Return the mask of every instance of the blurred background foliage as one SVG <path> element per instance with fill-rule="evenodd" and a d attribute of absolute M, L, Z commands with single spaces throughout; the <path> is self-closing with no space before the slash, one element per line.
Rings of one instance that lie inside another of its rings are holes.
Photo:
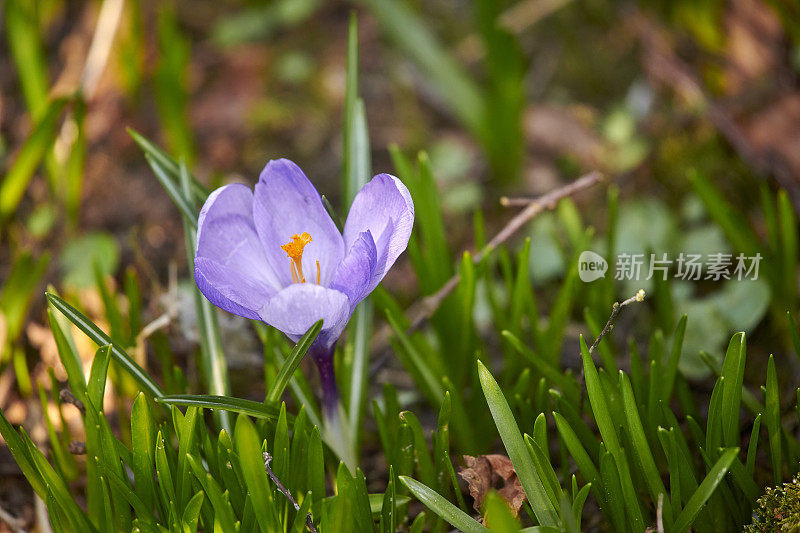
<path fill-rule="evenodd" d="M 686 313 L 675 396 L 685 415 L 710 419 L 711 395 L 732 333 L 747 332 L 749 361 L 743 378 L 760 397 L 771 353 L 781 369 L 774 388 L 793 398 L 800 369 L 797 361 L 798 263 L 797 212 L 800 205 L 800 7 L 790 0 L 635 2 L 548 0 L 419 0 L 127 1 L 6 0 L 2 5 L 0 73 L 0 409 L 12 424 L 24 424 L 36 444 L 49 445 L 60 474 L 75 480 L 78 471 L 68 451 L 70 434 L 81 435 L 79 416 L 61 408 L 58 391 L 68 376 L 49 322 L 68 323 L 48 305 L 43 292 L 48 285 L 104 331 L 171 394 L 210 393 L 263 400 L 291 351 L 278 334 L 197 303 L 186 261 L 181 209 L 195 214 L 208 189 L 236 180 L 252 184 L 267 159 L 286 156 L 298 163 L 343 216 L 348 200 L 369 171 L 393 171 L 409 186 L 417 206 L 417 226 L 406 256 L 353 322 L 336 364 L 370 492 L 406 491 L 395 475 L 413 475 L 465 507 L 457 481 L 451 483 L 441 458 L 497 451 L 497 436 L 479 380 L 480 360 L 492 370 L 524 431 L 548 442 L 536 415 L 546 412 L 552 440 L 557 433 L 550 412 L 567 401 L 547 392 L 553 385 L 570 401 L 572 379 L 582 372 L 578 335 L 597 336 L 614 302 L 645 288 L 649 302 L 623 314 L 613 336 L 599 347 L 606 370 L 629 369 L 636 398 L 648 389 L 639 382 L 632 354 L 665 351 Z M 611 258 L 617 253 L 760 253 L 763 258 L 758 281 L 579 282 L 575 258 L 586 248 Z M 520 236 L 476 265 L 462 251 L 477 250 L 512 216 L 499 197 L 534 196 L 558 187 L 591 170 L 602 170 L 611 184 L 567 201 L 531 223 Z M 130 443 L 132 401 L 142 386 L 113 358 L 104 402 L 115 434 Z M 34 502 L 8 452 L 0 452 L 0 505 L 32 521 Z M 406 336 L 406 309 L 419 298 L 433 293 L 458 272 L 462 281 L 422 330 Z M 796 474 L 797 442 L 786 436 L 775 476 L 773 439 L 751 472 L 759 486 Z M 452 421 L 453 455 L 434 437 L 429 461 L 398 456 L 397 438 L 424 444 L 432 428 L 440 434 Z M 305 403 L 308 420 L 318 423 L 312 371 L 290 382 L 289 412 Z M 76 330 L 71 345 L 89 375 L 96 347 Z M 567 453 L 553 444 L 560 480 L 569 485 Z M 647 438 L 656 447 L 660 418 L 648 411 Z M 230 378 L 213 383 L 210 367 L 222 361 Z M 545 370 L 521 355 L 519 346 L 531 346 Z M 352 12 L 358 15 L 358 49 L 348 28 Z M 232 417 L 218 414 L 212 424 L 232 430 Z M 783 427 L 796 439 L 797 419 Z M 617 527 L 631 511 L 607 519 Z M 273 442 L 276 428 L 258 427 Z M 705 520 L 719 519 L 721 503 Z M 726 435 L 725 447 L 742 445 Z"/>

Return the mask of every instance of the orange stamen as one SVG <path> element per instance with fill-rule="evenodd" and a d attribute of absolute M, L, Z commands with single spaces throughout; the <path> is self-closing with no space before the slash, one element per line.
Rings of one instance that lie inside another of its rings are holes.
<path fill-rule="evenodd" d="M 316 277 L 316 284 L 319 285 L 320 283 L 320 264 L 318 258 L 316 261 L 316 268 L 317 272 Z"/>
<path fill-rule="evenodd" d="M 301 234 L 294 234 L 290 243 L 280 246 L 286 253 L 291 262 L 290 269 L 293 283 L 305 283 L 305 278 L 302 269 L 302 260 L 303 250 L 306 245 L 312 241 L 311 237 L 306 231 Z M 318 271 L 317 278 L 319 284 L 319 263 L 317 260 L 317 267 Z"/>

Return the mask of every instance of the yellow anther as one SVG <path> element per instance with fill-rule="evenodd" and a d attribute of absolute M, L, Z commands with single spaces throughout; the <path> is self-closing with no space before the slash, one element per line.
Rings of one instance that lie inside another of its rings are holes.
<path fill-rule="evenodd" d="M 290 269 L 293 283 L 303 283 L 306 281 L 303 274 L 302 267 L 302 260 L 303 250 L 306 245 L 312 241 L 311 235 L 304 231 L 301 235 L 294 234 L 290 243 L 280 246 L 286 253 L 291 262 Z M 317 277 L 317 283 L 319 283 L 319 262 L 317 261 L 318 274 Z"/>

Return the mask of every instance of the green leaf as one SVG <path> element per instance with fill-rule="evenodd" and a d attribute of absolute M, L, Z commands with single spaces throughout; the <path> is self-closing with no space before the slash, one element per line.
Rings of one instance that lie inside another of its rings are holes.
<path fill-rule="evenodd" d="M 308 350 L 316 339 L 323 326 L 323 320 L 320 319 L 311 326 L 295 345 L 289 356 L 282 365 L 266 396 L 265 404 L 277 404 L 296 369 L 297 369 Z"/>
<path fill-rule="evenodd" d="M 99 412 L 103 410 L 103 400 L 107 376 L 111 353 L 111 345 L 101 346 L 96 353 L 94 360 L 93 359 L 87 390 L 89 400 Z"/>
<path fill-rule="evenodd" d="M 38 259 L 34 259 L 33 255 L 27 252 L 23 252 L 15 258 L 11 271 L 7 273 L 0 294 L 0 310 L 3 314 L 5 319 L 5 337 L 7 341 L 12 343 L 16 341 L 22 331 L 29 308 L 34 295 L 38 294 L 41 281 L 47 270 L 50 259 L 49 253 L 42 254 Z"/>
<path fill-rule="evenodd" d="M 516 350 L 526 358 L 536 370 L 552 384 L 559 388 L 570 398 L 577 398 L 577 386 L 573 378 L 563 373 L 540 355 L 538 355 L 531 350 L 516 336 L 511 332 L 507 330 L 503 330 L 501 334 L 511 345 Z"/>
<path fill-rule="evenodd" d="M 755 465 L 756 454 L 758 450 L 758 442 L 762 416 L 759 412 L 754 421 L 751 431 L 747 452 L 746 469 L 749 476 L 753 476 Z"/>
<path fill-rule="evenodd" d="M 766 382 L 765 405 L 764 419 L 768 433 L 771 464 L 773 471 L 773 478 L 775 483 L 778 484 L 782 481 L 782 461 L 781 438 L 780 405 L 777 374 L 773 356 L 770 354 L 768 362 Z"/>
<path fill-rule="evenodd" d="M 27 449 L 27 453 L 36 467 L 47 488 L 48 493 L 52 496 L 62 510 L 67 516 L 72 525 L 75 530 L 93 531 L 94 529 L 83 512 L 74 500 L 65 481 L 60 477 L 49 463 L 42 452 L 36 446 L 23 429 L 21 435 Z"/>
<path fill-rule="evenodd" d="M 0 436 L 2 436 L 8 449 L 25 477 L 31 485 L 35 493 L 41 498 L 47 498 L 48 490 L 44 479 L 39 473 L 37 468 L 30 454 L 24 441 L 13 427 L 8 421 L 0 409 Z"/>
<path fill-rule="evenodd" d="M 683 510 L 677 518 L 673 530 L 677 533 L 682 533 L 688 530 L 691 526 L 705 503 L 711 496 L 724 478 L 731 464 L 739 452 L 739 448 L 729 448 L 724 452 L 709 471 L 705 478 L 701 483 L 696 491 L 692 494 Z"/>
<path fill-rule="evenodd" d="M 380 23 L 383 29 L 413 61 L 419 64 L 455 115 L 475 134 L 479 135 L 484 124 L 485 110 L 484 98 L 480 90 L 460 65 L 456 63 L 422 21 L 409 8 L 406 3 L 389 0 L 360 0 L 360 3 L 365 4 Z"/>
<path fill-rule="evenodd" d="M 0 184 L 0 220 L 4 220 L 15 211 L 34 173 L 48 150 L 53 144 L 57 131 L 58 120 L 70 98 L 56 98 L 49 102 L 46 111 L 37 122 L 31 134 L 20 149 L 14 161 Z"/>
<path fill-rule="evenodd" d="M 664 495 L 665 500 L 664 513 L 664 520 L 667 526 L 672 523 L 671 509 L 667 494 L 647 440 L 628 376 L 620 370 L 619 375 L 619 382 L 627 424 L 627 430 L 633 445 L 633 449 L 646 482 L 653 502 L 657 502 L 660 495 Z"/>
<path fill-rule="evenodd" d="M 723 364 L 722 375 L 725 379 L 725 385 L 722 398 L 721 413 L 723 436 L 723 443 L 727 446 L 734 446 L 740 442 L 739 427 L 743 381 L 746 355 L 745 333 L 741 332 L 733 336 L 729 344 Z"/>
<path fill-rule="evenodd" d="M 415 380 L 421 389 L 435 405 L 440 404 L 444 395 L 444 391 L 440 382 L 437 378 L 437 372 L 431 367 L 400 326 L 398 320 L 390 310 L 386 308 L 386 316 L 388 321 L 395 333 L 403 349 L 397 352 L 397 354 L 406 368 L 415 378 Z"/>
<path fill-rule="evenodd" d="M 624 496 L 623 500 L 632 528 L 636 531 L 644 531 L 644 521 L 639 503 L 630 473 L 627 457 L 616 432 L 616 427 L 611 415 L 605 394 L 603 390 L 597 370 L 582 335 L 580 343 L 587 392 L 597 425 L 607 449 L 613 455 L 619 475 L 619 480 Z"/>
<path fill-rule="evenodd" d="M 59 261 L 63 276 L 64 284 L 80 288 L 96 287 L 98 278 L 102 278 L 107 275 L 113 275 L 118 268 L 120 251 L 116 240 L 110 234 L 103 232 L 93 232 L 69 241 L 65 246 L 59 257 Z"/>
<path fill-rule="evenodd" d="M 236 521 L 232 508 L 224 492 L 211 474 L 205 471 L 200 461 L 191 455 L 187 454 L 185 459 L 192 472 L 202 486 L 214 510 L 214 522 L 219 525 L 221 531 L 229 531 L 233 532 L 237 530 L 235 525 Z M 186 507 L 182 507 L 182 511 L 186 512 Z"/>
<path fill-rule="evenodd" d="M 661 397 L 664 402 L 669 402 L 671 398 L 678 367 L 680 361 L 682 348 L 687 324 L 687 315 L 683 314 L 675 330 L 673 337 L 672 349 L 664 371 L 664 376 L 663 381 L 660 387 L 661 393 Z"/>
<path fill-rule="evenodd" d="M 719 190 L 694 169 L 689 175 L 689 180 L 695 192 L 702 200 L 711 218 L 720 226 L 729 242 L 733 245 L 733 248 L 750 256 L 754 256 L 760 249 L 758 240 L 744 221 L 744 219 L 732 210 L 730 204 L 721 194 Z"/>
<path fill-rule="evenodd" d="M 269 485 L 268 477 L 265 469 L 261 446 L 254 425 L 245 415 L 240 414 L 236 420 L 234 438 L 241 468 L 250 497 L 254 504 L 254 510 L 262 533 L 269 533 L 276 529 L 275 505 Z"/>
<path fill-rule="evenodd" d="M 486 496 L 484 500 L 484 520 L 490 531 L 494 533 L 517 533 L 520 529 L 520 524 L 516 517 L 512 514 L 508 504 L 496 491 L 492 490 Z"/>
<path fill-rule="evenodd" d="M 148 509 L 152 509 L 156 496 L 154 475 L 155 467 L 155 427 L 146 396 L 140 392 L 134 402 L 131 415 L 131 426 L 132 468 L 134 475 L 134 485 L 138 495 Z"/>
<path fill-rule="evenodd" d="M 530 504 L 540 524 L 550 526 L 559 526 L 559 521 L 557 512 L 548 497 L 542 481 L 536 471 L 529 456 L 528 451 L 510 408 L 500 388 L 488 369 L 479 361 L 477 367 L 482 388 L 497 428 Z"/>
<path fill-rule="evenodd" d="M 417 499 L 436 514 L 456 528 L 466 533 L 488 533 L 489 529 L 479 523 L 432 489 L 410 477 L 404 476 L 399 476 L 400 481 L 408 488 Z"/>
<path fill-rule="evenodd" d="M 168 176 L 177 184 L 180 182 L 179 167 L 177 161 L 159 147 L 136 131 L 131 128 L 127 128 L 128 132 L 143 151 L 167 172 Z M 208 195 L 208 190 L 193 177 L 191 177 L 191 182 L 192 196 L 196 202 L 204 202 Z"/>
<path fill-rule="evenodd" d="M 211 409 L 215 409 L 244 414 L 257 418 L 277 420 L 280 411 L 275 405 L 227 396 L 199 395 L 168 395 L 155 398 L 157 402 L 169 405 L 196 406 Z"/>
<path fill-rule="evenodd" d="M 114 358 L 139 384 L 149 395 L 157 398 L 164 395 L 161 388 L 134 360 L 96 325 L 64 300 L 49 291 L 46 295 L 49 302 L 75 325 L 80 329 L 94 342 L 100 346 L 111 345 L 111 353 Z"/>
<path fill-rule="evenodd" d="M 397 499 L 395 489 L 395 478 L 393 466 L 389 464 L 388 483 L 384 493 L 380 511 L 380 533 L 395 533 L 397 526 Z"/>

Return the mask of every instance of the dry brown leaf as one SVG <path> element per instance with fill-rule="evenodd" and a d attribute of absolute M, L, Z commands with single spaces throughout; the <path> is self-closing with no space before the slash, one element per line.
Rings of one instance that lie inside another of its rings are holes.
<path fill-rule="evenodd" d="M 494 489 L 504 498 L 512 512 L 517 517 L 525 499 L 525 495 L 520 482 L 515 472 L 513 465 L 508 457 L 498 454 L 474 456 L 463 455 L 466 467 L 462 467 L 459 472 L 460 476 L 467 482 L 469 491 L 474 500 L 473 506 L 476 511 L 480 511 L 484 498 L 489 491 Z"/>

